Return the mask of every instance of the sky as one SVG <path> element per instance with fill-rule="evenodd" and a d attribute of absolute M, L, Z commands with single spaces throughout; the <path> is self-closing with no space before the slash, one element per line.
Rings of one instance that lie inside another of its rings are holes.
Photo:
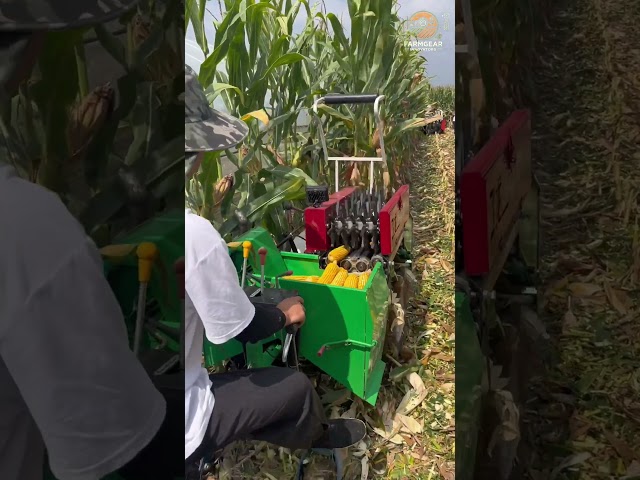
<path fill-rule="evenodd" d="M 454 85 L 455 79 L 455 37 L 453 24 L 455 3 L 451 0 L 444 2 L 440 0 L 399 0 L 400 7 L 399 14 L 401 18 L 406 19 L 419 12 L 429 12 L 438 18 L 438 30 L 436 34 L 441 34 L 442 47 L 434 51 L 429 51 L 428 47 L 421 49 L 421 54 L 427 59 L 426 74 L 433 86 Z M 197 71 L 204 58 L 203 54 L 195 41 L 193 31 L 190 26 L 187 32 L 185 47 L 185 62 Z M 324 0 L 328 12 L 334 13 L 341 21 L 347 36 L 350 31 L 350 21 L 346 0 Z M 294 32 L 301 32 L 306 19 L 306 12 L 302 8 L 294 25 Z M 213 39 L 215 32 L 213 24 L 213 18 L 209 13 L 205 28 L 208 39 Z M 208 10 L 214 15 L 219 16 L 218 1 L 209 1 Z"/>

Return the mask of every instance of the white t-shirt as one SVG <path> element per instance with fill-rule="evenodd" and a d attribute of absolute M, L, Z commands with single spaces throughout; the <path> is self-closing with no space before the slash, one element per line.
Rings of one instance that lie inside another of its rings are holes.
<path fill-rule="evenodd" d="M 43 471 L 42 459 L 46 445 L 52 472 L 60 480 L 97 480 L 123 466 L 148 444 L 158 430 L 165 416 L 165 401 L 129 348 L 124 321 L 120 308 L 104 276 L 102 261 L 96 247 L 55 194 L 15 176 L 13 168 L 0 165 L 0 479 L 41 480 Z"/>
<path fill-rule="evenodd" d="M 202 365 L 202 358 L 204 335 L 214 344 L 222 344 L 240 334 L 251 322 L 256 310 L 240 286 L 236 269 L 228 253 L 227 245 L 209 221 L 187 210 L 185 214 L 185 288 L 186 292 L 185 305 L 185 459 L 189 457 L 202 442 L 214 407 L 214 397 L 207 371 Z"/>

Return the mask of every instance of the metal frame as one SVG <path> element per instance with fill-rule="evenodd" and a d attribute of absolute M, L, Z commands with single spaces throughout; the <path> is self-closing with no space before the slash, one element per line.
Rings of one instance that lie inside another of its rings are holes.
<path fill-rule="evenodd" d="M 325 161 L 333 161 L 335 169 L 334 177 L 335 179 L 335 192 L 339 192 L 339 162 L 370 162 L 369 194 L 373 194 L 374 184 L 374 166 L 376 162 L 387 162 L 386 152 L 384 144 L 384 133 L 382 119 L 380 113 L 380 103 L 385 99 L 385 95 L 378 95 L 374 103 L 374 114 L 378 130 L 380 134 L 380 143 L 381 157 L 329 157 L 322 122 L 318 114 L 318 105 L 324 104 L 325 96 L 315 99 L 313 106 L 313 116 L 317 123 L 320 131 L 320 138 Z"/>

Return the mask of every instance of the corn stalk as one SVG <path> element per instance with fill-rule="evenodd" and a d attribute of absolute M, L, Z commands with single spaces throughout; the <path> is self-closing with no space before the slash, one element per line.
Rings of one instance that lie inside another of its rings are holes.
<path fill-rule="evenodd" d="M 133 227 L 168 206 L 182 206 L 182 163 L 184 152 L 181 145 L 184 128 L 174 120 L 181 117 L 185 105 L 176 99 L 183 88 L 182 3 L 174 0 L 141 2 L 139 9 L 121 19 L 130 34 L 125 42 L 101 25 L 91 29 L 51 33 L 32 77 L 23 84 L 15 97 L 5 99 L 2 119 L 11 159 L 22 176 L 56 192 L 99 244 L 107 243 L 120 232 Z M 114 82 L 101 84 L 89 92 L 86 44 L 96 40 L 121 66 L 124 74 Z"/>
<path fill-rule="evenodd" d="M 546 20 L 545 13 L 548 9 L 548 1 L 536 2 L 529 0 L 518 0 L 514 2 L 505 2 L 501 0 L 471 0 L 472 20 L 478 47 L 477 57 L 473 55 L 458 55 L 456 59 L 456 109 L 461 128 L 468 128 L 468 117 L 472 117 L 476 126 L 475 131 L 464 131 L 464 137 L 472 139 L 467 147 L 474 152 L 482 147 L 490 137 L 495 126 L 505 120 L 513 110 L 532 103 L 535 92 L 529 73 L 531 66 L 532 52 L 535 52 L 536 33 Z M 456 44 L 465 44 L 461 2 L 457 1 L 456 16 Z"/>

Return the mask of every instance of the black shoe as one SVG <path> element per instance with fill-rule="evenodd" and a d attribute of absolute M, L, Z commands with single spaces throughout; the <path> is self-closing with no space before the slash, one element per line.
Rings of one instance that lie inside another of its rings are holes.
<path fill-rule="evenodd" d="M 361 420 L 355 419 L 332 419 L 328 421 L 328 426 L 321 438 L 314 442 L 312 448 L 317 449 L 337 449 L 346 448 L 356 444 L 362 440 L 366 434 L 366 426 Z"/>

